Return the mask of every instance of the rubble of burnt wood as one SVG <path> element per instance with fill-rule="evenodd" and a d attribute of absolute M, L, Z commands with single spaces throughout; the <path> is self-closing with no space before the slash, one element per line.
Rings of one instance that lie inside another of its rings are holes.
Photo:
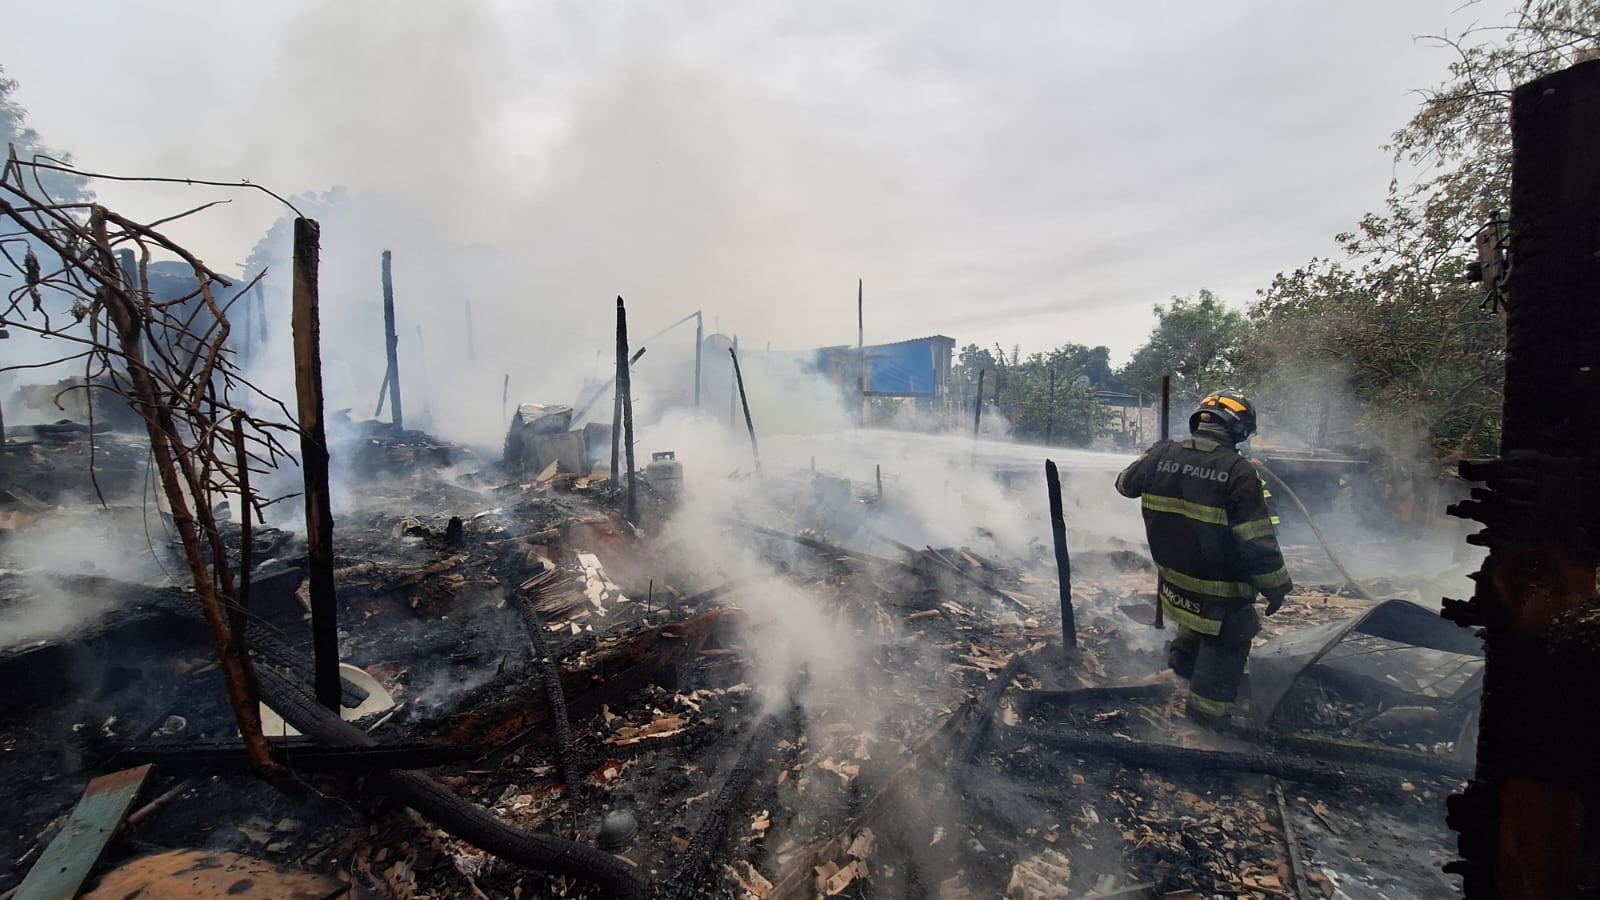
<path fill-rule="evenodd" d="M 1062 654 L 1054 565 L 1037 546 L 1012 559 L 976 535 L 972 547 L 912 547 L 881 536 L 879 498 L 868 488 L 807 489 L 818 476 L 794 475 L 787 520 L 732 508 L 717 537 L 766 560 L 765 574 L 724 577 L 699 570 L 656 502 L 639 528 L 620 518 L 617 488 L 595 472 L 462 467 L 472 456 L 419 433 L 370 428 L 354 507 L 338 511 L 337 564 L 340 656 L 393 701 L 354 722 L 370 746 L 330 748 L 300 737 L 274 739 L 292 779 L 272 786 L 249 774 L 196 611 L 180 588 L 25 571 L 0 580 L 0 612 L 40 598 L 112 597 L 95 624 L 0 650 L 0 676 L 31 691 L 0 711 L 0 783 L 13 800 L 14 821 L 0 834 L 0 891 L 15 886 L 65 824 L 88 777 L 149 762 L 156 768 L 101 869 L 160 851 L 224 852 L 278 867 L 264 880 L 311 874 L 381 897 L 606 896 L 593 882 L 520 868 L 431 823 L 396 801 L 379 771 L 425 768 L 443 788 L 513 828 L 615 853 L 653 890 L 667 896 L 1331 896 L 1338 886 L 1386 879 L 1392 896 L 1427 896 L 1448 885 L 1418 846 L 1444 851 L 1442 801 L 1464 773 L 1446 729 L 1381 728 L 1386 698 L 1321 683 L 1313 665 L 1298 690 L 1341 703 L 1337 716 L 1302 716 L 1221 736 L 1197 731 L 1183 720 L 1181 687 L 1162 675 L 1164 634 L 1147 624 L 1155 577 L 1142 550 L 1073 532 L 1079 648 Z M 280 532 L 257 531 L 250 639 L 263 675 L 306 685 L 311 672 L 303 547 Z M 850 646 L 848 659 L 820 652 L 774 689 L 762 629 L 769 595 L 808 603 Z M 1258 640 L 1266 642 L 1358 615 L 1368 604 L 1325 590 L 1301 590 Z M 344 686 L 347 717 L 371 695 L 349 676 Z M 1460 697 L 1439 695 L 1436 716 L 1460 712 Z M 1395 846 L 1366 846 L 1366 835 L 1395 835 Z"/>

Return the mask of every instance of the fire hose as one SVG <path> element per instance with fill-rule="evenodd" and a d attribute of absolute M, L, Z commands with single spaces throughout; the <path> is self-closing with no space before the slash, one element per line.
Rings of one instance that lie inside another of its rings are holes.
<path fill-rule="evenodd" d="M 531 869 L 588 880 L 602 887 L 609 897 L 646 897 L 652 891 L 644 876 L 621 860 L 596 848 L 544 834 L 516 829 L 503 823 L 490 812 L 461 799 L 428 775 L 416 771 L 394 770 L 375 773 L 375 780 L 404 804 L 455 837 L 511 863 Z M 305 689 L 270 666 L 258 666 L 257 673 L 262 698 L 287 721 L 303 733 L 332 746 L 372 746 L 376 740 L 310 699 Z"/>
<path fill-rule="evenodd" d="M 1354 578 L 1333 549 L 1306 506 L 1288 485 L 1259 459 L 1253 459 L 1253 463 L 1291 502 L 1303 516 L 1330 561 L 1345 580 L 1349 587 L 1360 597 L 1371 602 L 1377 602 L 1375 598 Z"/>

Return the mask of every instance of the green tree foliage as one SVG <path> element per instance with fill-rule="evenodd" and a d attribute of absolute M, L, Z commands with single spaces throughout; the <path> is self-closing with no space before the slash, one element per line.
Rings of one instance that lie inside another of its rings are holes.
<path fill-rule="evenodd" d="M 1238 357 L 1247 375 L 1287 411 L 1338 404 L 1341 392 L 1354 400 L 1352 413 L 1334 417 L 1359 421 L 1369 440 L 1396 453 L 1408 442 L 1423 450 L 1424 461 L 1490 453 L 1497 449 L 1503 363 L 1503 323 L 1484 303 L 1484 287 L 1466 284 L 1465 272 L 1475 253 L 1471 240 L 1487 223 L 1502 215 L 1509 202 L 1511 141 L 1508 124 L 1510 96 L 1514 87 L 1593 56 L 1600 47 L 1600 3 L 1595 0 L 1530 0 L 1505 24 L 1470 28 L 1462 35 L 1430 38 L 1456 54 L 1447 82 L 1426 94 L 1419 110 L 1394 136 L 1390 148 L 1408 174 L 1391 183 L 1383 212 L 1366 215 L 1355 230 L 1337 237 L 1348 258 L 1343 261 L 1315 260 L 1297 270 L 1279 275 L 1251 311 L 1252 330 Z"/>
<path fill-rule="evenodd" d="M 1148 341 L 1138 349 L 1120 374 L 1121 380 L 1133 390 L 1149 394 L 1159 394 L 1162 376 L 1172 374 L 1174 397 L 1196 398 L 1208 391 L 1231 386 L 1234 378 L 1234 352 L 1247 326 L 1245 314 L 1228 307 L 1209 290 L 1202 289 L 1196 297 L 1174 297 L 1166 306 L 1156 305 L 1154 311 L 1157 322 Z"/>
<path fill-rule="evenodd" d="M 1492 452 L 1497 442 L 1503 338 L 1502 319 L 1483 307 L 1481 292 L 1463 282 L 1460 263 L 1435 272 L 1404 263 L 1359 267 L 1315 259 L 1302 269 L 1278 275 L 1249 314 L 1252 325 L 1238 353 L 1241 379 L 1255 391 L 1263 411 L 1263 427 L 1291 431 L 1310 443 L 1376 446 L 1398 461 L 1450 458 Z"/>

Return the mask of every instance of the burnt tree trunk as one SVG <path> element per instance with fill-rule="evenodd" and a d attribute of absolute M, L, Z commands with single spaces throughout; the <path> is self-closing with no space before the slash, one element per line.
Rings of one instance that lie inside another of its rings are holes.
<path fill-rule="evenodd" d="M 152 455 L 193 581 L 193 586 L 223 674 L 226 694 L 250 759 L 260 772 L 270 777 L 279 771 L 262 731 L 255 671 L 242 636 L 231 633 L 223 608 L 236 605 L 232 582 L 212 578 L 201 542 L 203 525 L 191 508 L 190 495 L 203 496 L 202 485 L 184 442 L 184 437 L 171 408 L 162 402 L 162 393 L 146 359 L 145 346 L 148 310 L 140 307 L 135 295 L 148 304 L 148 294 L 125 287 L 106 234 L 105 210 L 95 207 L 91 214 L 91 227 L 99 244 L 99 297 L 105 304 L 126 363 L 132 405 L 144 421 L 151 444 Z M 226 555 L 216 556 L 218 575 L 229 573 Z M 210 511 L 201 504 L 202 514 L 209 520 Z"/>
<path fill-rule="evenodd" d="M 1460 624 L 1484 629 L 1486 659 L 1476 776 L 1463 793 L 1450 799 L 1448 821 L 1459 834 L 1460 861 L 1449 868 L 1462 874 L 1467 897 L 1558 898 L 1593 895 L 1600 883 L 1600 866 L 1592 848 L 1600 844 L 1600 779 L 1594 775 L 1593 753 L 1600 731 L 1592 712 L 1600 693 L 1600 615 L 1594 600 L 1600 545 L 1600 448 L 1591 429 L 1600 414 L 1600 245 L 1595 210 L 1600 209 L 1600 168 L 1594 164 L 1593 148 L 1600 144 L 1600 62 L 1589 62 L 1523 85 L 1512 95 L 1511 124 L 1513 141 L 1506 368 L 1501 459 L 1461 463 L 1462 476 L 1487 484 L 1450 511 L 1488 526 L 1468 541 L 1489 547 L 1471 602 L 1445 600 L 1444 615 Z"/>

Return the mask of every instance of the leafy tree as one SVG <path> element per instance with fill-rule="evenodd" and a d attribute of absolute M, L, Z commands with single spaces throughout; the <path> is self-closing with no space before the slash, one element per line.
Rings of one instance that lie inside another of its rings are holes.
<path fill-rule="evenodd" d="M 1225 305 L 1210 290 L 1202 289 L 1196 297 L 1174 297 L 1168 305 L 1153 307 L 1157 322 L 1148 341 L 1138 349 L 1120 373 L 1120 378 L 1129 388 L 1147 393 L 1159 393 L 1162 376 L 1171 373 L 1173 380 L 1172 390 L 1175 397 L 1199 397 L 1209 390 L 1231 386 L 1234 374 L 1233 354 L 1248 324 L 1244 314 Z"/>
<path fill-rule="evenodd" d="M 1509 205 L 1511 150 L 1508 123 L 1511 92 L 1518 85 L 1596 55 L 1600 48 L 1600 3 L 1595 0 L 1529 0 L 1503 25 L 1472 27 L 1461 35 L 1430 38 L 1456 53 L 1447 82 L 1425 93 L 1421 108 L 1394 134 L 1390 147 L 1397 162 L 1411 171 L 1391 183 L 1383 211 L 1364 216 L 1355 230 L 1337 237 L 1348 258 L 1344 261 L 1315 260 L 1293 272 L 1278 275 L 1251 312 L 1252 334 L 1239 358 L 1251 379 L 1279 395 L 1280 409 L 1302 409 L 1349 397 L 1356 404 L 1349 418 L 1362 424 L 1366 439 L 1404 457 L 1407 442 L 1423 450 L 1423 462 L 1493 452 L 1497 445 L 1503 364 L 1503 323 L 1484 306 L 1484 289 L 1466 285 L 1465 273 L 1475 254 L 1471 239 Z"/>
<path fill-rule="evenodd" d="M 970 344 L 961 348 L 958 352 L 956 364 L 952 366 L 949 383 L 952 396 L 968 401 L 976 389 L 980 371 L 986 371 L 984 387 L 985 396 L 992 396 L 998 364 L 995 356 L 991 351 L 981 348 L 974 344 Z"/>

